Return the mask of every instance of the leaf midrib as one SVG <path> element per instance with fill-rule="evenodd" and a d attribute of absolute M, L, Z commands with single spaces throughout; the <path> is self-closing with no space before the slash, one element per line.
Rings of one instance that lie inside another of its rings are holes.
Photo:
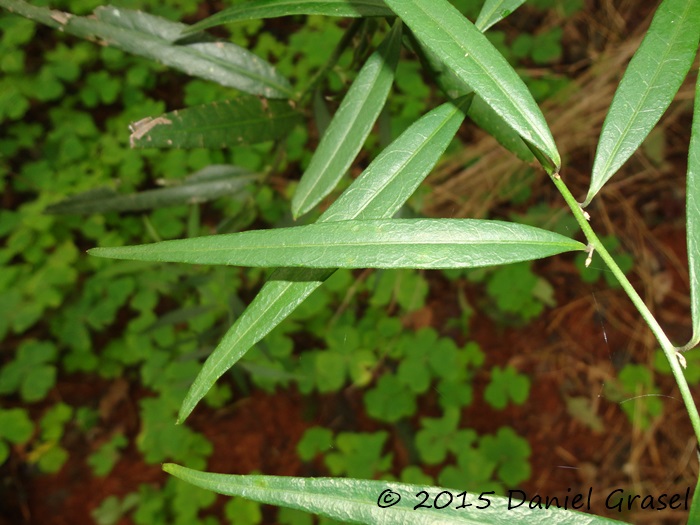
<path fill-rule="evenodd" d="M 257 74 L 249 74 L 244 70 L 230 63 L 211 55 L 207 55 L 189 46 L 179 46 L 181 51 L 201 60 L 211 62 L 217 65 L 229 73 L 234 73 L 245 78 L 249 78 L 258 82 L 264 86 L 271 88 L 281 93 L 291 96 L 294 92 L 287 86 L 281 85 Z M 82 22 L 88 24 L 102 25 L 105 29 L 115 31 L 122 32 L 125 38 L 135 34 L 141 39 L 150 40 L 152 45 L 167 49 L 172 48 L 178 49 L 178 47 L 169 42 L 165 39 L 156 35 L 102 20 L 98 18 L 90 19 L 84 17 L 69 18 L 68 25 Z M 161 61 L 160 57 L 151 57 L 157 60 Z M 200 44 L 215 43 L 211 42 L 202 42 Z"/>
<path fill-rule="evenodd" d="M 287 2 L 280 2 L 274 5 L 276 7 L 295 6 L 299 4 L 327 4 L 328 0 L 304 0 L 300 2 L 291 1 Z M 376 7 L 380 6 L 382 2 L 374 1 L 370 1 L 352 0 L 349 6 L 359 5 L 361 6 Z M 250 8 L 244 5 L 231 6 L 238 9 L 232 12 L 235 14 L 240 12 L 244 12 Z M 222 20 L 224 23 L 228 21 L 226 16 L 222 15 L 219 20 Z"/>
<path fill-rule="evenodd" d="M 503 246 L 573 246 L 576 241 L 567 242 L 563 241 L 544 241 L 530 240 L 520 241 L 491 239 L 476 241 L 467 240 L 453 241 L 433 241 L 425 240 L 417 241 L 410 239 L 396 241 L 386 241 L 382 240 L 355 242 L 318 242 L 298 243 L 281 245 L 277 243 L 271 244 L 256 244 L 252 246 L 238 246 L 214 248 L 187 248 L 170 251 L 159 250 L 160 253 L 169 255 L 184 252 L 191 254 L 215 253 L 235 251 L 282 250 L 314 248 L 324 248 L 328 249 L 345 248 L 356 248 L 380 246 L 386 248 L 392 248 L 404 246 L 413 246 L 417 247 L 432 246 L 458 247 L 492 245 Z M 144 248 L 137 251 L 149 251 Z M 124 253 L 128 253 L 128 249 L 124 249 Z"/>
<path fill-rule="evenodd" d="M 485 13 L 480 13 L 479 18 L 482 18 L 481 15 L 484 14 L 483 20 L 486 22 L 490 21 L 489 20 L 497 10 L 500 5 L 502 5 L 503 1 L 504 0 L 500 0 L 500 2 L 496 3 L 493 4 L 493 9 Z M 484 27 L 480 27 L 477 25 L 478 21 L 474 24 L 482 33 L 486 30 L 485 29 Z M 486 26 L 486 23 L 484 23 L 484 26 Z"/>
<path fill-rule="evenodd" d="M 403 170 L 430 144 L 432 140 L 445 126 L 457 111 L 461 111 L 455 104 L 453 113 L 443 119 L 443 124 L 438 127 L 429 135 L 427 139 L 422 141 L 417 150 L 414 151 L 414 154 L 401 163 L 393 172 L 391 176 L 381 185 L 372 197 L 362 208 L 346 214 L 340 213 L 348 218 L 344 219 L 331 219 L 333 220 L 324 219 L 323 215 L 318 219 L 317 223 L 334 222 L 338 222 L 342 220 L 351 220 L 355 219 L 365 211 L 381 194 L 386 188 L 392 184 Z M 366 176 L 370 176 L 377 168 L 373 168 L 370 164 Z M 391 214 L 385 213 L 378 216 L 380 220 L 394 214 L 395 210 Z M 378 157 L 375 162 L 379 163 L 383 158 Z M 335 211 L 329 208 L 328 212 Z"/>
<path fill-rule="evenodd" d="M 269 79 L 269 77 L 264 77 L 258 74 L 254 74 L 249 70 L 244 69 L 236 64 L 214 56 L 205 54 L 194 48 L 187 46 L 187 52 L 201 57 L 222 67 L 223 69 L 241 76 L 258 82 L 263 85 L 273 89 L 288 96 L 290 99 L 294 94 L 293 89 L 288 85 L 283 85 Z M 216 44 L 213 42 L 202 42 L 201 44 Z M 276 74 L 279 75 L 273 65 L 272 71 Z M 242 47 L 243 51 L 247 51 Z M 260 58 L 254 55 L 256 58 Z"/>
<path fill-rule="evenodd" d="M 323 492 L 316 490 L 310 492 L 307 490 L 295 490 L 292 488 L 282 488 L 266 486 L 256 486 L 237 484 L 236 487 L 239 487 L 241 491 L 225 493 L 223 495 L 244 497 L 243 493 L 247 491 L 259 491 L 267 493 L 287 494 L 293 496 L 298 494 L 305 496 L 318 496 L 334 501 L 345 502 L 369 508 L 373 510 L 377 508 L 377 502 L 372 500 L 369 501 L 365 498 L 351 498 L 338 493 L 330 497 Z M 206 480 L 202 474 L 198 471 L 193 474 L 189 472 L 188 477 L 194 478 L 206 485 L 208 490 L 212 490 L 221 493 L 216 489 L 226 481 L 214 483 L 217 488 L 211 487 L 211 481 Z M 387 512 L 415 517 L 417 511 L 411 508 L 395 507 L 382 509 Z M 478 525 L 483 524 L 483 520 L 475 521 L 468 518 L 464 521 L 460 516 L 448 515 L 448 519 L 452 522 L 467 525 Z M 426 511 L 418 511 L 427 516 L 431 516 L 435 513 Z M 409 520 L 401 523 L 409 523 L 413 520 Z"/>
<path fill-rule="evenodd" d="M 353 211 L 339 210 L 338 214 L 344 216 L 348 220 L 352 220 L 361 214 L 381 196 L 383 190 L 395 181 L 405 166 L 409 165 L 430 143 L 429 139 L 423 141 L 417 150 L 396 169 L 391 177 L 381 186 L 380 191 L 376 192 L 370 200 L 359 209 Z M 277 305 L 285 293 L 293 286 L 298 283 L 287 281 L 282 287 L 276 300 L 270 302 L 268 306 L 262 310 L 262 314 L 253 322 L 248 324 L 247 329 L 240 333 L 231 346 L 233 348 L 261 323 L 265 319 L 265 315 Z M 204 381 L 205 376 L 198 376 L 187 395 L 185 401 L 196 398 L 198 403 L 208 390 L 210 381 Z M 431 138 L 437 135 L 453 117 L 454 113 L 461 110 L 458 106 L 453 104 L 452 110 L 448 116 L 443 118 L 442 124 L 431 133 Z M 223 353 L 221 357 L 212 362 L 210 370 L 217 370 L 220 364 L 229 358 L 230 353 Z M 333 223 L 343 219 L 328 218 L 324 218 L 325 213 L 318 219 L 318 223 Z M 181 421 L 190 414 L 197 402 L 189 409 L 187 414 L 183 415 L 181 410 L 177 421 Z M 273 281 L 268 281 L 261 291 Z M 332 212 L 332 205 L 326 213 Z M 317 287 L 323 283 L 316 281 Z M 199 383 L 203 384 L 207 387 L 203 389 Z M 383 214 L 381 218 L 385 218 L 387 214 Z M 221 372 L 217 377 L 221 376 L 225 372 Z M 279 285 L 281 281 L 274 281 Z M 208 359 L 205 366 L 210 362 Z"/>
<path fill-rule="evenodd" d="M 644 107 L 644 103 L 652 91 L 651 87 L 655 82 L 662 70 L 667 58 L 673 47 L 673 43 L 676 39 L 687 18 L 687 13 L 692 2 L 686 2 L 686 6 L 679 24 L 675 25 L 675 31 L 672 32 L 672 37 L 667 42 L 666 49 L 661 60 L 657 62 L 658 65 L 653 75 L 651 82 L 647 83 L 647 88 L 638 105 L 632 117 L 628 121 L 619 137 L 623 137 L 627 135 L 632 125 L 636 120 Z M 617 140 L 613 149 L 603 167 L 599 172 L 594 169 L 592 177 L 596 177 L 596 174 L 601 174 L 605 177 L 608 176 L 611 166 L 623 144 L 623 140 Z"/>
<path fill-rule="evenodd" d="M 350 125 L 342 133 L 338 135 L 337 139 L 343 139 L 356 133 L 356 129 L 368 126 L 366 122 L 360 122 L 357 116 L 368 106 L 376 106 L 377 104 L 374 100 L 377 98 L 383 98 L 377 96 L 377 91 L 384 91 L 385 86 L 379 82 L 385 71 L 385 65 L 379 58 L 379 63 L 369 65 L 376 69 L 373 73 L 371 69 L 369 71 L 374 74 L 369 78 L 372 85 L 370 89 L 363 98 L 362 104 L 356 104 L 350 107 L 350 116 L 356 116 L 352 120 Z M 316 175 L 309 185 L 307 190 L 300 198 L 299 210 L 303 209 L 311 194 L 316 187 L 315 185 L 325 172 L 333 163 L 336 159 L 339 150 L 345 145 L 343 140 L 336 140 L 329 152 L 325 162 L 319 163 L 319 168 L 313 167 L 316 171 Z M 353 163 L 351 158 L 350 162 L 346 161 L 343 163 L 348 164 Z M 339 108 L 339 111 L 348 109 L 347 106 L 344 108 Z M 325 137 L 330 130 L 327 130 Z M 392 86 L 389 85 L 387 91 Z"/>
<path fill-rule="evenodd" d="M 471 59 L 479 68 L 491 81 L 497 88 L 501 94 L 509 103 L 513 108 L 514 104 L 503 87 L 490 73 L 480 60 L 478 60 L 470 48 L 465 47 L 454 34 L 454 33 L 446 28 L 442 28 L 462 50 L 466 51 L 467 54 L 466 59 Z M 515 113 L 523 116 L 527 122 L 532 128 L 532 130 L 539 130 L 539 125 L 533 122 L 529 111 L 516 111 Z M 415 3 L 416 7 L 424 13 L 436 26 L 441 27 L 436 18 L 432 16 L 430 12 L 423 9 L 422 5 Z M 536 137 L 531 137 L 527 140 L 537 146 Z M 538 144 L 545 151 L 549 149 L 545 144 Z"/>
<path fill-rule="evenodd" d="M 234 492 L 230 490 L 221 493 L 221 485 L 227 483 L 225 480 L 213 482 L 206 479 L 206 473 L 195 471 L 184 474 L 185 476 L 198 481 L 208 489 L 229 496 L 247 497 L 244 492 L 262 492 L 266 494 L 274 494 L 287 495 L 293 498 L 297 495 L 304 496 L 292 504 L 308 511 L 299 500 L 317 497 L 327 499 L 331 502 L 348 503 L 352 505 L 373 510 L 377 509 L 377 502 L 362 496 L 354 497 L 349 497 L 340 492 L 336 492 L 331 496 L 315 487 L 303 487 L 303 489 L 283 488 L 272 486 L 256 486 L 238 483 L 234 485 L 238 490 Z M 439 512 L 419 510 L 402 507 L 391 507 L 383 510 L 388 513 L 393 513 L 397 518 L 401 515 L 415 517 L 417 511 L 429 519 Z M 459 515 L 450 509 L 444 509 L 449 511 L 445 513 L 444 518 L 448 519 L 450 523 L 465 525 L 480 525 L 484 523 L 483 519 L 474 520 L 465 515 Z M 288 506 L 290 502 L 288 498 L 278 498 L 278 502 L 271 504 Z M 487 512 L 489 519 L 497 517 L 495 508 Z M 606 518 L 599 516 L 591 516 L 602 523 L 607 523 Z M 569 515 L 586 517 L 586 515 L 578 512 L 569 511 Z M 317 505 L 321 512 L 325 511 L 323 503 Z M 410 523 L 414 519 L 409 519 L 400 523 Z M 551 514 L 559 514 L 556 510 L 552 510 Z M 267 501 L 273 501 L 273 496 Z M 319 511 L 310 511 L 317 514 Z"/>

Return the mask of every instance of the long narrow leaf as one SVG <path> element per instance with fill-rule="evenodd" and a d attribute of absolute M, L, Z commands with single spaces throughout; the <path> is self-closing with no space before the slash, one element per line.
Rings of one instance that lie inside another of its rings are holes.
<path fill-rule="evenodd" d="M 167 241 L 135 246 L 96 248 L 89 251 L 93 255 L 111 258 L 135 260 L 263 267 L 353 268 L 382 268 L 389 269 L 410 268 L 431 269 L 470 268 L 511 263 L 541 258 L 568 251 L 585 250 L 585 245 L 556 233 L 530 226 L 506 222 L 470 219 L 386 219 L 382 220 L 357 220 L 323 223 L 287 228 L 279 228 Z"/>
<path fill-rule="evenodd" d="M 527 145 L 522 139 L 493 109 L 479 97 L 475 97 L 468 114 L 469 118 L 483 130 L 497 140 L 501 145 L 520 159 L 526 162 L 533 162 L 535 158 L 532 152 Z"/>
<path fill-rule="evenodd" d="M 224 148 L 270 141 L 285 137 L 300 120 L 302 116 L 286 101 L 261 99 L 247 94 L 233 100 L 217 101 L 207 104 L 174 111 L 154 119 L 148 118 L 132 124 L 131 147 L 152 148 Z"/>
<path fill-rule="evenodd" d="M 540 150 L 550 161 L 545 167 L 551 172 L 559 171 L 560 157 L 550 131 L 540 110 L 523 82 L 506 60 L 479 30 L 446 0 L 384 0 L 387 4 L 411 29 L 422 43 L 433 52 L 460 78 L 466 83 L 530 144 Z"/>
<path fill-rule="evenodd" d="M 141 12 L 108 6 L 96 9 L 93 17 L 80 17 L 64 12 L 30 5 L 20 0 L 0 0 L 0 7 L 73 35 L 92 40 L 98 39 L 102 44 L 118 48 L 127 52 L 152 59 L 190 75 L 199 77 L 252 94 L 273 98 L 291 98 L 295 95 L 288 81 L 276 71 L 272 65 L 243 48 L 230 43 L 209 41 L 197 41 L 186 43 L 174 43 L 188 26 Z"/>
<path fill-rule="evenodd" d="M 433 110 L 412 124 L 406 131 L 381 153 L 320 218 L 319 223 L 359 218 L 370 219 L 389 218 L 397 212 L 427 175 L 449 144 L 464 118 L 464 111 L 468 106 L 469 99 L 461 102 L 461 107 L 446 103 Z M 236 363 L 244 354 L 290 314 L 317 288 L 332 274 L 334 270 L 281 268 L 275 271 L 253 301 L 228 331 L 213 353 L 209 356 L 189 390 L 179 412 L 178 421 L 182 422 L 215 383 L 217 379 Z"/>
<path fill-rule="evenodd" d="M 700 0 L 664 0 L 657 10 L 647 33 L 639 48 L 633 57 L 618 87 L 603 125 L 593 166 L 591 184 L 583 206 L 587 205 L 601 188 L 633 154 L 658 121 L 673 99 L 690 68 L 697 51 L 700 38 Z"/>
<path fill-rule="evenodd" d="M 700 74 L 696 83 L 696 88 L 690 144 L 689 148 L 686 201 L 687 239 L 691 300 L 692 334 L 691 340 L 686 346 L 687 350 L 693 348 L 700 343 Z"/>
<path fill-rule="evenodd" d="M 475 25 L 480 31 L 484 32 L 501 20 L 508 16 L 525 2 L 525 0 L 486 0 L 479 14 Z"/>
<path fill-rule="evenodd" d="M 336 478 L 306 478 L 253 475 L 230 475 L 201 472 L 173 464 L 164 464 L 164 471 L 195 486 L 229 496 L 238 496 L 262 503 L 297 509 L 350 523 L 370 524 L 455 525 L 493 525 L 545 523 L 555 525 L 614 525 L 622 522 L 606 518 L 561 509 L 554 506 L 547 509 L 528 507 L 528 502 L 522 503 L 522 491 L 513 491 L 509 497 L 496 496 L 491 492 L 465 494 L 460 490 L 383 481 Z"/>
<path fill-rule="evenodd" d="M 271 18 L 295 15 L 318 15 L 340 17 L 378 17 L 393 16 L 392 10 L 388 9 L 382 0 L 304 0 L 300 1 L 288 0 L 252 0 L 223 10 L 195 24 L 186 30 L 187 34 L 227 23 L 256 19 Z"/>
<path fill-rule="evenodd" d="M 53 214 L 84 214 L 146 210 L 178 205 L 203 202 L 239 192 L 248 184 L 260 178 L 239 167 L 222 165 L 223 166 L 210 166 L 187 178 L 179 185 L 129 194 L 120 194 L 111 189 L 92 190 L 69 198 L 47 207 L 44 213 Z"/>
<path fill-rule="evenodd" d="M 530 149 L 517 132 L 479 96 L 475 96 L 467 114 L 471 120 L 499 142 L 502 146 L 525 162 L 531 162 L 536 159 Z M 439 86 L 448 97 L 455 98 L 474 92 L 473 88 L 442 62 L 434 52 L 427 48 L 409 34 L 412 43 L 424 67 L 429 70 Z"/>
<path fill-rule="evenodd" d="M 292 200 L 292 213 L 295 218 L 309 211 L 334 189 L 337 183 L 350 166 L 363 145 L 384 105 L 392 85 L 401 47 L 401 24 L 399 20 L 376 51 L 369 58 L 358 74 L 323 136 L 305 172 L 302 177 Z"/>

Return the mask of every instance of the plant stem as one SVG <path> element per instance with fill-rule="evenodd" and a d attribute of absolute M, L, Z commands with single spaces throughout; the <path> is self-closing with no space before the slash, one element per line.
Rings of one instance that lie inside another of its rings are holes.
<path fill-rule="evenodd" d="M 594 248 L 617 279 L 656 337 L 668 361 L 684 402 L 697 439 L 700 444 L 700 416 L 691 393 L 680 363 L 678 350 L 670 341 L 657 321 L 642 299 L 604 246 L 591 227 L 580 205 L 575 199 L 560 176 L 556 175 L 551 177 L 555 185 L 572 211 L 590 246 Z"/>

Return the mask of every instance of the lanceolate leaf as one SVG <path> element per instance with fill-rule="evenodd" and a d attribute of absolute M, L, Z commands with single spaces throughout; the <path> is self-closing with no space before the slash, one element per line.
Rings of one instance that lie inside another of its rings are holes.
<path fill-rule="evenodd" d="M 144 191 L 132 194 L 120 194 L 111 189 L 94 190 L 68 198 L 46 208 L 45 213 L 54 214 L 83 214 L 132 211 L 145 210 L 177 205 L 203 202 L 239 192 L 248 184 L 260 178 L 241 168 L 223 165 L 221 166 L 210 166 L 184 180 L 182 184 L 164 188 Z"/>
<path fill-rule="evenodd" d="M 136 55 L 147 57 L 184 72 L 189 75 L 204 78 L 248 93 L 273 98 L 292 98 L 294 94 L 289 82 L 277 72 L 272 65 L 243 48 L 230 43 L 198 40 L 178 43 L 174 43 L 188 26 L 141 12 L 109 6 L 97 8 L 93 17 L 80 17 L 64 12 L 30 5 L 20 0 L 0 0 L 0 6 L 33 20 L 86 39 L 97 40 L 102 44 L 115 47 Z"/>
<path fill-rule="evenodd" d="M 521 505 L 523 492 L 515 491 L 508 497 L 495 496 L 492 492 L 463 494 L 461 490 L 455 490 L 383 481 L 336 478 L 302 478 L 254 475 L 229 475 L 201 472 L 173 464 L 166 464 L 162 467 L 166 472 L 196 486 L 229 496 L 240 496 L 257 502 L 292 508 L 351 523 L 369 524 L 454 525 L 495 525 L 545 523 L 555 525 L 615 525 L 623 522 L 553 507 L 529 509 L 527 501 Z M 427 508 L 416 508 L 423 501 Z"/>
<path fill-rule="evenodd" d="M 559 170 L 561 160 L 549 129 L 540 110 L 523 82 L 505 59 L 479 30 L 446 0 L 385 0 L 386 4 L 407 24 L 424 45 L 437 55 L 456 75 L 466 83 L 530 144 L 540 150 L 549 160 L 549 165 L 545 166 L 551 173 Z"/>
<path fill-rule="evenodd" d="M 258 97 L 243 95 L 234 100 L 218 101 L 207 104 L 174 111 L 154 119 L 148 118 L 132 124 L 131 147 L 188 148 L 223 148 L 269 141 L 285 137 L 300 120 L 301 116 L 287 101 L 258 99 Z"/>
<path fill-rule="evenodd" d="M 363 218 L 370 219 L 389 218 L 397 212 L 431 170 L 450 142 L 464 118 L 463 112 L 468 106 L 469 100 L 463 100 L 460 108 L 450 103 L 443 104 L 418 120 L 378 156 L 320 218 L 319 223 Z M 204 364 L 181 406 L 178 421 L 182 422 L 221 375 L 234 365 L 245 353 L 283 320 L 333 273 L 334 269 L 298 269 L 283 268 L 276 270 L 250 305 L 236 321 Z"/>
<path fill-rule="evenodd" d="M 299 184 L 292 200 L 292 212 L 295 218 L 307 212 L 329 194 L 352 163 L 365 141 L 384 105 L 392 84 L 401 46 L 401 24 L 399 20 L 382 44 L 369 58 L 358 74 L 323 136 Z"/>
<path fill-rule="evenodd" d="M 279 228 L 168 241 L 136 246 L 92 249 L 90 253 L 98 256 L 134 260 L 264 267 L 278 266 L 320 268 L 383 268 L 387 269 L 410 268 L 432 269 L 469 268 L 503 264 L 541 258 L 568 251 L 585 250 L 585 245 L 556 233 L 530 226 L 506 222 L 470 219 L 386 219 L 382 220 L 354 220 L 315 224 L 288 228 Z"/>
<path fill-rule="evenodd" d="M 522 160 L 526 162 L 533 162 L 535 158 L 532 152 L 517 133 L 486 103 L 479 97 L 475 97 L 468 114 L 469 118 L 481 128 L 498 141 L 502 146 Z"/>
<path fill-rule="evenodd" d="M 687 192 L 686 196 L 687 202 L 686 210 L 687 224 L 687 248 L 688 252 L 692 318 L 693 336 L 686 348 L 694 348 L 700 341 L 700 76 L 698 76 L 696 88 L 692 126 L 688 160 Z"/>
<path fill-rule="evenodd" d="M 387 8 L 382 0 L 305 0 L 300 1 L 288 0 L 251 0 L 223 10 L 188 28 L 185 32 L 189 33 L 209 28 L 226 23 L 255 19 L 270 18 L 294 15 L 320 15 L 340 17 L 379 17 L 392 16 L 393 12 Z"/>
<path fill-rule="evenodd" d="M 490 135 L 494 137 L 500 144 L 523 161 L 530 162 L 535 160 L 533 154 L 521 137 L 500 115 L 479 96 L 475 96 L 468 113 L 470 119 Z M 442 62 L 433 51 L 427 48 L 410 35 L 412 42 L 424 66 L 429 70 L 439 86 L 445 94 L 452 98 L 463 96 L 474 91 L 472 87 L 466 83 Z"/>
<path fill-rule="evenodd" d="M 479 30 L 483 32 L 487 30 L 492 26 L 504 18 L 508 16 L 525 2 L 525 0 L 486 0 L 479 14 L 475 25 Z"/>
<path fill-rule="evenodd" d="M 700 35 L 700 0 L 664 0 L 657 10 L 648 32 L 631 61 L 618 87 L 603 125 L 593 167 L 591 184 L 583 206 L 587 205 L 602 187 L 630 157 L 646 137 L 668 107 L 686 75 L 697 52 Z"/>

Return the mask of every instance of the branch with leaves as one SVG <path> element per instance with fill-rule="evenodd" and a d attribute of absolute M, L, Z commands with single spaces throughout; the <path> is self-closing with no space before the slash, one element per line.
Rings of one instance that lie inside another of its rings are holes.
<path fill-rule="evenodd" d="M 179 110 L 134 124 L 132 140 L 133 147 L 220 147 L 282 139 L 299 121 L 304 89 L 293 87 L 272 65 L 233 44 L 215 41 L 199 31 L 225 23 L 293 15 L 317 15 L 385 19 L 390 27 L 382 44 L 366 61 L 329 124 L 297 188 L 290 208 L 295 218 L 304 215 L 331 194 L 354 161 L 386 104 L 403 44 L 408 42 L 449 100 L 422 116 L 381 152 L 320 217 L 316 224 L 280 229 L 220 235 L 137 246 L 94 248 L 91 255 L 146 261 L 278 267 L 206 361 L 180 407 L 179 422 L 184 421 L 219 378 L 339 268 L 469 268 L 531 260 L 571 251 L 583 251 L 604 261 L 652 330 L 668 359 L 695 432 L 700 439 L 700 417 L 683 373 L 683 351 L 692 350 L 700 340 L 700 81 L 697 86 L 688 162 L 687 193 L 687 228 L 693 332 L 690 342 L 675 347 L 604 246 L 583 209 L 639 147 L 671 102 L 696 58 L 700 36 L 700 0 L 664 0 L 620 83 L 605 120 L 595 158 L 590 187 L 583 203 L 576 202 L 565 183 L 559 152 L 543 115 L 520 76 L 482 33 L 518 8 L 524 0 L 487 0 L 474 25 L 446 0 L 330 0 L 323 2 L 252 0 L 236 5 L 190 27 L 138 12 L 110 7 L 98 8 L 92 18 L 32 6 L 19 0 L 0 0 L 2 7 L 51 27 L 149 58 L 247 93 L 234 100 Z M 499 221 L 440 219 L 392 219 L 437 163 L 467 114 L 521 158 L 534 157 L 549 175 L 581 227 L 586 243 L 533 227 Z M 197 486 L 266 503 L 290 507 L 356 523 L 503 523 L 503 501 L 496 497 L 492 508 L 476 514 L 436 508 L 413 511 L 406 503 L 379 509 L 376 499 L 384 488 L 406 493 L 441 489 L 359 480 L 279 478 L 262 476 L 230 476 L 193 471 L 176 465 L 165 465 L 164 470 Z M 507 516 L 516 524 L 545 519 L 554 523 L 616 523 L 611 520 L 564 511 L 522 509 Z M 695 497 L 690 520 L 700 521 L 700 505 Z"/>

